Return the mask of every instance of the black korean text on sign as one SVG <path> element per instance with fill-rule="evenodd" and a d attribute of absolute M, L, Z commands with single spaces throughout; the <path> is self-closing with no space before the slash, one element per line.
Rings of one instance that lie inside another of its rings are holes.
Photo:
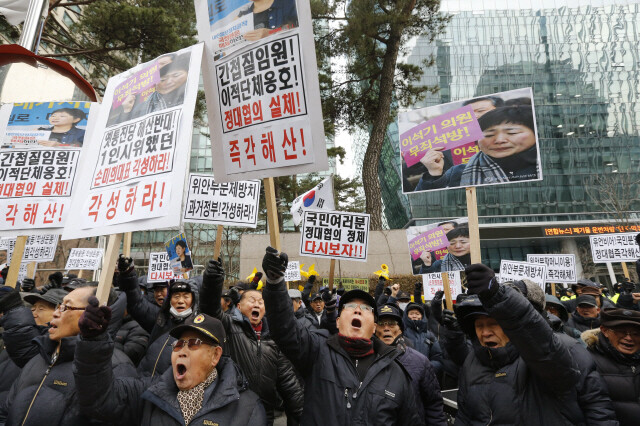
<path fill-rule="evenodd" d="M 367 256 L 369 225 L 369 216 L 364 214 L 358 214 L 342 212 L 328 212 L 306 211 L 303 222 L 300 255 L 314 256 L 365 261 Z"/>
<path fill-rule="evenodd" d="M 137 178 L 168 173 L 172 171 L 176 147 L 176 142 L 182 111 L 178 108 L 149 116 L 143 119 L 110 129 L 105 132 L 91 185 L 91 189 L 118 184 Z"/>
<path fill-rule="evenodd" d="M 220 114 L 224 133 L 255 125 L 307 114 L 307 110 L 302 69 L 302 61 L 299 42 L 299 36 L 295 34 L 288 37 L 281 38 L 232 56 L 232 58 L 216 66 L 216 77 L 220 90 Z"/>

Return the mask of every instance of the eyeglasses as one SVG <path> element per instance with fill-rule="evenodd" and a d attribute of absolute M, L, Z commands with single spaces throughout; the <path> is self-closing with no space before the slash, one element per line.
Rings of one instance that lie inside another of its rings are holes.
<path fill-rule="evenodd" d="M 395 320 L 383 320 L 378 322 L 378 325 L 381 327 L 389 326 L 390 327 L 398 326 L 398 322 Z"/>
<path fill-rule="evenodd" d="M 353 311 L 358 307 L 364 312 L 372 312 L 374 308 L 369 305 L 366 304 L 348 303 L 344 305 L 344 309 L 348 310 Z"/>
<path fill-rule="evenodd" d="M 632 338 L 636 338 L 640 337 L 640 329 L 636 328 L 628 328 L 624 329 L 618 328 L 613 328 L 612 330 L 617 337 L 622 338 L 626 337 L 628 335 Z"/>
<path fill-rule="evenodd" d="M 61 304 L 56 307 L 56 309 L 61 313 L 63 313 L 68 310 L 73 311 L 77 310 L 82 311 L 87 309 L 85 307 L 79 308 L 81 307 L 75 307 L 69 306 L 66 304 Z"/>
<path fill-rule="evenodd" d="M 208 344 L 198 338 L 192 338 L 190 339 L 184 339 L 178 340 L 172 343 L 173 352 L 177 352 L 183 348 L 186 343 L 187 346 L 190 351 L 197 350 L 202 344 Z"/>

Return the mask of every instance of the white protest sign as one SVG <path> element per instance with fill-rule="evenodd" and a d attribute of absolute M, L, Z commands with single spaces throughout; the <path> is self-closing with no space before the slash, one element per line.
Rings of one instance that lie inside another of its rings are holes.
<path fill-rule="evenodd" d="M 260 188 L 260 181 L 256 180 L 221 183 L 216 183 L 212 175 L 190 174 L 186 205 L 184 211 L 184 222 L 205 223 L 238 227 L 256 228 L 259 208 Z"/>
<path fill-rule="evenodd" d="M 33 235 L 28 237 L 26 243 L 22 260 L 22 263 L 37 262 L 41 262 L 41 263 L 53 261 L 55 256 L 59 235 Z M 9 240 L 9 247 L 7 253 L 7 263 L 10 263 L 16 239 L 14 238 Z"/>
<path fill-rule="evenodd" d="M 333 211 L 334 212 L 310 211 L 305 211 L 301 229 L 301 236 L 300 255 L 305 256 L 362 261 L 367 261 L 370 216 L 368 214 Z"/>
<path fill-rule="evenodd" d="M 545 280 L 547 267 L 543 264 L 531 263 L 518 261 L 502 260 L 500 267 L 500 282 L 505 283 L 503 282 L 527 279 L 539 285 L 544 292 L 545 289 Z"/>
<path fill-rule="evenodd" d="M 249 0 L 218 0 L 214 3 L 206 0 L 196 0 L 195 6 L 199 39 L 205 42 L 205 58 L 203 68 L 203 78 L 212 140 L 213 164 L 217 181 L 221 182 L 245 179 L 272 177 L 327 170 L 328 167 L 310 5 L 308 1 L 280 0 L 266 23 L 253 12 L 254 2 Z M 253 27 L 242 37 L 243 28 L 235 28 L 220 32 L 234 18 L 238 24 L 248 14 L 253 15 Z M 231 37 L 234 46 L 226 46 L 225 37 Z M 229 48 L 224 53 L 220 48 Z"/>
<path fill-rule="evenodd" d="M 84 163 L 85 146 L 91 143 L 91 130 L 87 128 L 88 122 L 99 114 L 100 107 L 98 103 L 84 102 L 27 102 L 2 105 L 0 109 L 0 230 L 5 236 L 36 235 L 43 232 L 61 233 L 71 209 L 72 196 L 79 183 L 78 175 Z M 69 119 L 73 120 L 73 124 L 68 124 Z"/>
<path fill-rule="evenodd" d="M 109 234 L 175 227 L 181 226 L 184 186 L 190 158 L 194 111 L 198 87 L 203 45 L 198 44 L 188 48 L 162 56 L 109 79 L 102 107 L 95 123 L 95 143 L 86 154 L 86 163 L 82 168 L 78 188 L 74 194 L 70 218 L 63 234 L 63 239 L 81 238 Z"/>
<path fill-rule="evenodd" d="M 102 264 L 102 258 L 104 250 L 100 248 L 72 248 L 65 267 L 66 270 L 97 270 L 101 268 Z"/>
<path fill-rule="evenodd" d="M 432 300 L 436 292 L 445 290 L 444 289 L 442 277 L 442 273 L 431 273 L 427 274 L 423 274 L 423 288 L 425 300 Z M 460 271 L 453 271 L 448 272 L 448 276 L 452 300 L 456 300 L 457 296 L 462 293 L 462 284 Z"/>
<path fill-rule="evenodd" d="M 284 279 L 286 281 L 296 281 L 301 280 L 300 266 L 300 262 L 298 261 L 289 261 L 285 272 Z"/>
<path fill-rule="evenodd" d="M 301 221 L 304 211 L 308 209 L 313 210 L 335 210 L 334 196 L 333 191 L 333 177 L 331 176 L 326 178 L 313 188 L 312 189 L 297 197 L 292 203 L 290 211 L 292 215 L 294 224 L 298 226 Z"/>
<path fill-rule="evenodd" d="M 635 240 L 636 233 L 621 233 L 617 234 L 590 235 L 590 243 L 593 263 L 619 262 L 634 261 L 640 258 L 640 248 Z"/>
<path fill-rule="evenodd" d="M 28 267 L 29 263 L 21 263 L 20 266 L 18 274 L 18 281 L 22 281 L 26 278 L 27 278 L 28 271 Z M 37 266 L 37 264 L 35 269 L 34 267 L 34 273 L 35 273 Z"/>
<path fill-rule="evenodd" d="M 550 283 L 573 283 L 577 282 L 576 271 L 575 255 L 571 254 L 527 254 L 527 262 L 532 263 L 543 264 L 547 266 L 545 282 Z"/>
<path fill-rule="evenodd" d="M 154 252 L 150 253 L 149 265 L 147 277 L 147 282 L 152 282 L 167 281 L 173 279 L 180 278 L 180 276 L 175 276 L 170 262 L 168 253 L 166 252 Z"/>
<path fill-rule="evenodd" d="M 15 238 L 3 237 L 5 238 L 0 238 L 0 250 L 7 250 L 9 249 L 10 241 L 13 240 L 15 245 Z"/>

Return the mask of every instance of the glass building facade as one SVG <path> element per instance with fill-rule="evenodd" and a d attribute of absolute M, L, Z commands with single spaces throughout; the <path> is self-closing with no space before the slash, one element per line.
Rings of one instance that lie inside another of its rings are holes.
<path fill-rule="evenodd" d="M 488 257 L 491 264 L 500 257 L 518 260 L 526 257 L 526 251 L 551 252 L 567 249 L 560 238 L 544 234 L 542 227 L 560 224 L 609 223 L 622 217 L 634 224 L 640 207 L 640 67 L 640 3 L 632 1 L 603 2 L 581 0 L 532 2 L 528 1 L 443 1 L 442 10 L 453 15 L 445 31 L 434 43 L 418 38 L 407 61 L 416 65 L 433 54 L 436 59 L 435 65 L 425 70 L 421 84 L 440 86 L 439 91 L 409 109 L 418 108 L 530 86 L 533 91 L 544 178 L 539 182 L 490 186 L 477 188 L 478 212 L 485 231 L 481 233 L 484 260 Z M 392 228 L 401 227 L 405 217 L 410 224 L 430 223 L 440 218 L 466 216 L 466 197 L 463 189 L 403 195 L 399 178 L 401 170 L 397 129 L 392 124 L 389 128 L 380 168 L 387 221 Z M 489 232 L 490 224 L 513 224 L 516 233 L 506 236 Z M 606 207 L 603 201 L 613 192 L 620 202 L 617 207 Z M 516 232 L 531 224 L 540 224 L 536 231 Z M 586 237 L 575 237 L 573 242 L 584 245 Z"/>

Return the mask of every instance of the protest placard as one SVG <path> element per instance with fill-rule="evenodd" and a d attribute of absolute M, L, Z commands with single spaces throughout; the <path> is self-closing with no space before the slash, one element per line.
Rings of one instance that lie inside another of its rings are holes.
<path fill-rule="evenodd" d="M 147 282 L 158 282 L 181 278 L 182 275 L 175 275 L 167 252 L 152 252 L 150 254 L 147 278 Z"/>
<path fill-rule="evenodd" d="M 59 235 L 30 235 L 27 239 L 22 260 L 22 263 L 37 262 L 43 263 L 53 261 L 55 256 Z M 7 260 L 8 265 L 11 261 L 12 255 L 16 240 L 14 237 L 10 239 L 8 239 Z"/>
<path fill-rule="evenodd" d="M 20 266 L 18 274 L 18 281 L 22 281 L 26 278 L 34 278 L 32 277 L 28 277 L 28 269 L 29 263 L 21 263 Z M 36 270 L 36 268 L 35 267 L 34 270 L 34 274 Z"/>
<path fill-rule="evenodd" d="M 260 181 L 256 180 L 220 183 L 216 183 L 212 175 L 196 174 L 190 174 L 186 205 L 184 211 L 184 222 L 205 223 L 230 226 L 255 228 L 257 224 L 260 192 Z"/>
<path fill-rule="evenodd" d="M 575 254 L 527 254 L 527 262 L 532 263 L 543 264 L 547 266 L 545 282 L 550 283 L 577 283 Z"/>
<path fill-rule="evenodd" d="M 364 291 L 369 292 L 369 278 L 335 278 L 334 287 L 339 287 L 341 283 L 345 290 L 346 291 L 354 290 L 355 289 L 359 289 Z M 322 283 L 323 286 L 328 286 L 329 282 L 329 278 L 323 278 Z"/>
<path fill-rule="evenodd" d="M 284 280 L 287 281 L 296 281 L 301 280 L 300 266 L 300 262 L 298 261 L 289 261 L 287 267 L 285 271 Z"/>
<path fill-rule="evenodd" d="M 532 90 L 524 88 L 399 113 L 398 121 L 401 158 L 405 166 L 402 170 L 403 180 L 403 192 L 407 193 L 528 181 L 542 180 L 542 175 Z M 509 167 L 504 167 L 508 161 Z"/>
<path fill-rule="evenodd" d="M 432 300 L 436 292 L 444 290 L 443 283 L 442 273 L 429 273 L 422 275 L 423 279 L 423 293 L 426 300 Z M 462 293 L 461 278 L 460 271 L 452 271 L 447 273 L 449 280 L 449 285 L 452 299 L 455 300 L 458 295 Z"/>
<path fill-rule="evenodd" d="M 407 227 L 406 232 L 413 275 L 419 275 L 447 271 L 462 270 L 471 263 L 470 258 L 470 243 L 468 223 L 468 218 L 458 218 L 426 225 Z"/>
<path fill-rule="evenodd" d="M 294 199 L 290 211 L 295 225 L 298 226 L 302 220 L 302 216 L 305 210 L 335 210 L 335 204 L 333 190 L 333 176 L 329 176 L 316 185 L 315 187 Z"/>
<path fill-rule="evenodd" d="M 640 248 L 635 240 L 636 233 L 618 233 L 620 234 L 596 235 L 590 235 L 590 244 L 593 261 L 593 263 L 636 261 L 640 256 Z"/>
<path fill-rule="evenodd" d="M 187 274 L 193 269 L 193 265 L 191 257 L 191 253 L 188 247 L 185 233 L 180 233 L 164 243 L 169 258 L 170 266 L 174 272 L 175 275 Z"/>
<path fill-rule="evenodd" d="M 213 164 L 217 181 L 221 182 L 254 178 L 262 178 L 326 170 L 328 166 L 324 131 L 309 2 L 286 1 L 278 3 L 278 13 L 269 14 L 268 23 L 264 23 L 263 14 L 253 14 L 254 2 L 247 0 L 221 0 L 214 3 L 203 0 L 196 0 L 196 13 L 199 38 L 205 42 L 205 57 L 203 75 L 211 135 L 217 143 L 212 144 Z"/>
<path fill-rule="evenodd" d="M 104 250 L 100 248 L 72 248 L 69 255 L 65 268 L 67 270 L 97 270 L 101 268 L 102 264 L 102 257 L 104 253 Z"/>
<path fill-rule="evenodd" d="M 547 266 L 543 264 L 532 263 L 517 261 L 505 260 L 501 260 L 500 271 L 500 279 L 502 283 L 511 281 L 527 279 L 539 285 L 544 292 L 545 289 L 545 283 Z"/>
<path fill-rule="evenodd" d="M 360 261 L 367 261 L 370 216 L 362 213 L 307 211 L 304 214 L 301 230 L 301 236 L 300 255 L 307 256 Z"/>
<path fill-rule="evenodd" d="M 197 93 L 203 45 L 199 44 L 162 56 L 109 79 L 102 108 L 95 123 L 95 144 L 87 152 L 85 164 L 82 168 L 78 187 L 74 195 L 69 224 L 64 230 L 63 239 L 77 238 L 179 226 L 182 216 L 182 199 L 190 155 L 193 117 Z"/>
<path fill-rule="evenodd" d="M 1 238 L 0 239 L 0 250 L 8 250 L 11 239 L 12 240 L 13 240 L 15 244 L 15 238 L 5 237 Z"/>
<path fill-rule="evenodd" d="M 88 102 L 30 102 L 24 103 L 5 104 L 0 109 L 0 229 L 6 235 L 36 235 L 46 228 L 48 232 L 62 232 L 70 207 L 72 193 L 77 183 L 78 170 L 82 164 L 81 155 L 87 130 L 87 119 L 98 115 L 99 105 Z"/>

